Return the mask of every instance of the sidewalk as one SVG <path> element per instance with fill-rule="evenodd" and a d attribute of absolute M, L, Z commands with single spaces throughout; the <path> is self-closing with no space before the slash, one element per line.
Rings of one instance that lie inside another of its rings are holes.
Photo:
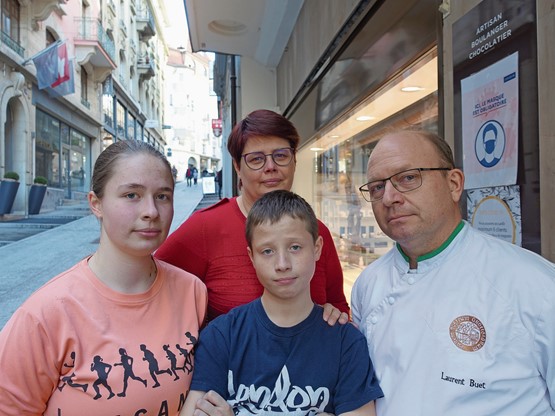
<path fill-rule="evenodd" d="M 1 329 L 17 307 L 35 290 L 51 278 L 69 268 L 88 255 L 94 252 L 97 248 L 100 232 L 99 223 L 92 214 L 7 245 L 0 247 L 0 327 Z M 174 216 L 170 231 L 173 232 L 184 220 L 188 218 L 203 199 L 202 181 L 197 186 L 187 187 L 185 182 L 180 182 L 176 185 L 174 203 Z"/>

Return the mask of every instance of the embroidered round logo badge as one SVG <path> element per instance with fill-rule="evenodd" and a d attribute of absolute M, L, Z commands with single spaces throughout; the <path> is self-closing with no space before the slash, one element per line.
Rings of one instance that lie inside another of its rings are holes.
<path fill-rule="evenodd" d="M 449 329 L 450 337 L 455 345 L 462 350 L 472 352 L 477 351 L 483 347 L 486 341 L 486 331 L 484 326 L 478 318 L 468 315 L 464 315 L 458 317 L 451 322 Z"/>

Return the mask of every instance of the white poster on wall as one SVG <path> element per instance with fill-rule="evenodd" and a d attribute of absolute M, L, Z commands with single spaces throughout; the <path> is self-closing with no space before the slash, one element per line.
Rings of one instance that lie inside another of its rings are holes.
<path fill-rule="evenodd" d="M 518 109 L 519 105 L 518 86 L 518 51 L 461 81 L 462 111 L 463 167 L 465 174 L 465 189 L 469 189 L 516 184 L 518 155 Z"/>
<path fill-rule="evenodd" d="M 522 242 L 521 219 L 521 204 L 519 187 L 515 185 L 511 186 L 494 187 L 471 190 L 467 192 L 467 217 L 472 226 L 488 234 L 517 245 L 521 246 Z"/>

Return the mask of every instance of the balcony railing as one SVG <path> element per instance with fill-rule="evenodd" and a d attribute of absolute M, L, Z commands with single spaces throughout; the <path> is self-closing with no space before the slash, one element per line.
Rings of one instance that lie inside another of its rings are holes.
<path fill-rule="evenodd" d="M 115 61 L 115 46 L 113 40 L 108 37 L 100 21 L 93 18 L 75 18 L 76 25 L 79 29 L 74 39 L 99 42 L 99 44 L 114 63 Z"/>
<path fill-rule="evenodd" d="M 140 78 L 145 79 L 150 79 L 155 73 L 155 69 L 152 57 L 148 55 L 144 55 L 137 59 L 137 70 Z"/>
<path fill-rule="evenodd" d="M 156 34 L 155 25 L 154 19 L 150 11 L 148 10 L 139 10 L 136 18 L 137 30 L 140 34 L 143 39 L 147 39 L 150 38 Z"/>
<path fill-rule="evenodd" d="M 1 42 L 7 45 L 10 49 L 14 50 L 17 54 L 23 58 L 25 49 L 21 46 L 20 46 L 18 42 L 12 39 L 9 35 L 2 31 L 1 32 Z"/>

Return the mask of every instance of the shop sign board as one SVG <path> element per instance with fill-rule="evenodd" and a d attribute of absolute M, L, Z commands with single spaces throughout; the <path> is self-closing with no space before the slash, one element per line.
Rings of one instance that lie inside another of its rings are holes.
<path fill-rule="evenodd" d="M 453 63 L 455 67 L 465 61 L 478 58 L 507 42 L 525 25 L 535 23 L 535 0 L 524 0 L 507 2 L 499 0 L 484 0 L 453 24 Z"/>

